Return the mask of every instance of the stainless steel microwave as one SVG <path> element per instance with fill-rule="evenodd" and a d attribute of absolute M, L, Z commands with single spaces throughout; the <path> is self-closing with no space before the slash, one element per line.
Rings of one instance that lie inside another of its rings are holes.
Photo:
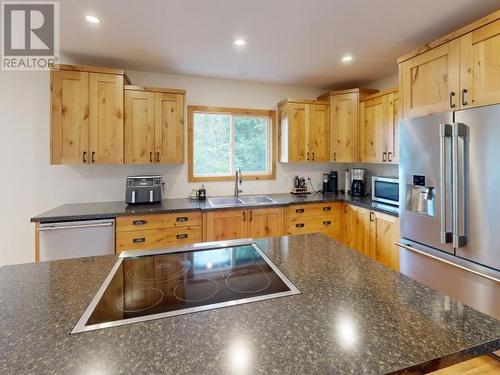
<path fill-rule="evenodd" d="M 384 177 L 372 176 L 372 200 L 374 201 L 392 205 L 399 207 L 399 179 L 392 177 Z"/>

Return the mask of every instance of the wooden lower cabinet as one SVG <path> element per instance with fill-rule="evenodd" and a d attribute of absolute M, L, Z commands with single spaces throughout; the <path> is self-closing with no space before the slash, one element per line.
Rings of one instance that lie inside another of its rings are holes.
<path fill-rule="evenodd" d="M 399 218 L 389 215 L 372 211 L 370 213 L 370 257 L 390 268 L 394 270 L 399 270 L 399 250 L 395 243 L 400 238 Z"/>
<path fill-rule="evenodd" d="M 228 210 L 208 212 L 205 215 L 205 237 L 207 241 L 214 241 L 247 238 L 258 238 L 280 236 L 284 235 L 284 214 L 285 212 L 283 208 L 261 208 L 263 209 L 243 210 Z"/>
<path fill-rule="evenodd" d="M 193 243 L 202 242 L 202 230 L 200 226 L 195 226 L 191 227 L 151 229 L 131 231 L 116 232 L 116 254 L 126 250 L 135 250 L 154 249 L 173 246 L 179 246 Z"/>
<path fill-rule="evenodd" d="M 370 229 L 370 210 L 348 204 L 344 204 L 344 215 L 342 237 L 343 243 L 352 248 L 370 257 L 369 231 Z"/>
<path fill-rule="evenodd" d="M 293 205 L 287 208 L 287 217 L 286 234 L 291 235 L 313 233 L 323 233 L 335 239 L 340 239 L 342 226 L 342 203 L 338 202 L 333 203 Z"/>

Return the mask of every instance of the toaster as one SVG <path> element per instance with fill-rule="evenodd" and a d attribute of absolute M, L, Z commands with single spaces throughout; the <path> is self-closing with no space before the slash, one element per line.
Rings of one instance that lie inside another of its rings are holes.
<path fill-rule="evenodd" d="M 127 177 L 126 183 L 125 200 L 127 204 L 148 204 L 161 202 L 163 195 L 163 187 L 162 176 L 158 175 L 151 175 L 147 176 L 131 176 Z"/>

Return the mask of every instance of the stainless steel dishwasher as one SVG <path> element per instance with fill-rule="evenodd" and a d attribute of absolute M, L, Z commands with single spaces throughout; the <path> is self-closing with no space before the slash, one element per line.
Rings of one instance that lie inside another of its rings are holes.
<path fill-rule="evenodd" d="M 39 225 L 40 247 L 40 261 L 44 261 L 113 254 L 115 250 L 115 219 L 106 219 L 104 220 L 93 220 L 50 223 L 44 223 Z"/>

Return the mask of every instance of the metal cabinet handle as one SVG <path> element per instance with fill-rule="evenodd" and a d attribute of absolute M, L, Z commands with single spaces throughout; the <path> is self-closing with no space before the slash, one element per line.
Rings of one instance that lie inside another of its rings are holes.
<path fill-rule="evenodd" d="M 157 155 L 156 162 L 160 162 L 160 152 L 157 152 L 156 155 Z"/>
<path fill-rule="evenodd" d="M 246 220 L 246 213 L 244 210 L 242 213 L 243 217 L 243 221 L 245 222 Z"/>
<path fill-rule="evenodd" d="M 383 162 L 387 162 L 387 152 L 382 152 L 382 160 Z"/>
<path fill-rule="evenodd" d="M 456 95 L 455 92 L 450 92 L 449 101 L 450 108 L 455 108 L 456 106 L 454 102 L 454 96 Z"/>
<path fill-rule="evenodd" d="M 323 221 L 323 225 L 327 226 L 330 225 L 331 225 L 331 221 Z"/>
<path fill-rule="evenodd" d="M 370 222 L 374 222 L 375 221 L 374 219 L 374 215 L 375 215 L 373 211 L 370 211 Z"/>
<path fill-rule="evenodd" d="M 304 211 L 304 209 L 296 209 L 295 212 L 298 213 L 303 213 Z"/>
<path fill-rule="evenodd" d="M 315 159 L 315 154 L 316 153 L 312 152 L 312 160 L 310 161 L 314 161 Z"/>
<path fill-rule="evenodd" d="M 87 157 L 87 152 L 85 151 L 83 151 L 83 155 L 82 157 L 83 163 L 87 163 L 87 159 L 86 155 Z"/>
<path fill-rule="evenodd" d="M 297 228 L 301 228 L 305 226 L 305 224 L 303 223 L 299 223 L 295 225 Z"/>
<path fill-rule="evenodd" d="M 147 224 L 149 222 L 146 220 L 134 220 L 133 223 L 133 225 L 138 226 Z"/>
<path fill-rule="evenodd" d="M 333 161 L 336 161 L 336 158 L 337 154 L 338 153 L 334 152 L 333 157 Z"/>
<path fill-rule="evenodd" d="M 465 99 L 465 95 L 469 92 L 468 91 L 467 89 L 463 89 L 462 92 L 462 105 L 464 106 L 468 105 L 468 103 Z"/>
<path fill-rule="evenodd" d="M 186 217 L 177 217 L 176 220 L 176 222 L 187 222 L 188 220 L 188 218 Z"/>
<path fill-rule="evenodd" d="M 249 221 L 252 221 L 253 219 L 253 215 L 252 211 L 249 211 Z"/>
<path fill-rule="evenodd" d="M 153 152 L 150 152 L 150 156 L 149 159 L 152 164 L 153 161 Z"/>
<path fill-rule="evenodd" d="M 392 152 L 388 152 L 388 162 L 392 162 L 392 155 L 393 153 Z"/>
<path fill-rule="evenodd" d="M 95 153 L 96 152 L 92 151 L 91 156 L 91 162 L 94 163 L 95 163 Z"/>
<path fill-rule="evenodd" d="M 323 211 L 331 211 L 331 207 L 330 207 L 326 206 L 328 207 L 323 207 Z"/>
<path fill-rule="evenodd" d="M 141 238 L 135 238 L 132 240 L 134 244 L 135 243 L 143 243 L 145 242 L 145 238 L 143 237 L 139 237 Z"/>
<path fill-rule="evenodd" d="M 307 157 L 307 161 L 309 161 L 310 155 L 310 153 L 308 152 L 306 153 Z"/>
<path fill-rule="evenodd" d="M 184 233 L 180 233 L 182 234 L 177 234 L 176 237 L 178 239 L 186 239 L 188 238 L 188 234 Z"/>

